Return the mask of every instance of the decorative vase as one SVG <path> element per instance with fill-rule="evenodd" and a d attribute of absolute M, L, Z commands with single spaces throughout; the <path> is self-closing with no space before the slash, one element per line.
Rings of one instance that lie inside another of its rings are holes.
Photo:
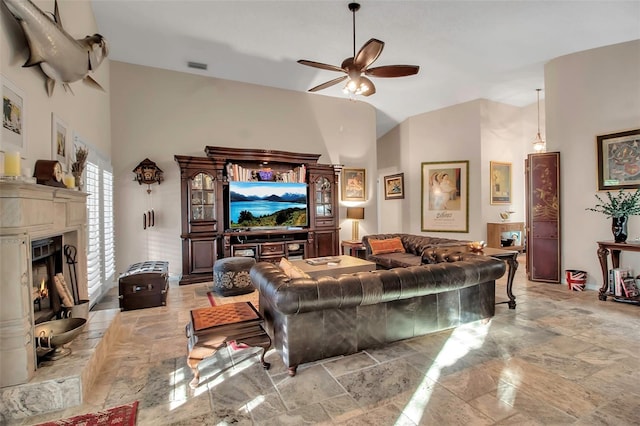
<path fill-rule="evenodd" d="M 615 242 L 620 243 L 626 242 L 628 234 L 627 227 L 628 220 L 628 216 L 621 216 L 617 217 L 613 217 L 612 220 L 612 227 L 611 227 Z"/>
<path fill-rule="evenodd" d="M 82 172 L 78 173 L 76 172 L 72 172 L 72 173 L 75 178 L 75 184 L 79 191 L 83 191 L 84 187 L 82 179 Z"/>

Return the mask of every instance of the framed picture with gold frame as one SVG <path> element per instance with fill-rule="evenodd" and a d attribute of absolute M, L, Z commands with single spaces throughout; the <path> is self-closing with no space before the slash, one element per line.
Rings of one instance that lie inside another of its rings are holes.
<path fill-rule="evenodd" d="M 384 188 L 385 200 L 396 199 L 404 199 L 404 173 L 394 174 L 395 175 L 384 176 Z"/>
<path fill-rule="evenodd" d="M 598 191 L 625 189 L 636 189 L 640 188 L 640 129 L 636 129 L 610 134 L 597 136 L 598 182 Z"/>
<path fill-rule="evenodd" d="M 342 168 L 341 191 L 341 197 L 342 201 L 366 201 L 366 169 L 346 168 Z"/>
<path fill-rule="evenodd" d="M 490 204 L 495 205 L 508 204 L 512 204 L 512 163 L 490 161 Z"/>
<path fill-rule="evenodd" d="M 468 232 L 469 226 L 469 210 L 468 206 L 469 194 L 469 178 L 468 174 L 469 160 L 449 162 L 425 162 L 421 163 L 422 171 L 422 193 L 421 230 L 427 232 Z"/>

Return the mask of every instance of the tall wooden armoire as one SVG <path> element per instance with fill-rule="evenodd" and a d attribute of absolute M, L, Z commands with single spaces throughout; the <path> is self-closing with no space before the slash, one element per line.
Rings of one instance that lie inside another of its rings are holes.
<path fill-rule="evenodd" d="M 527 278 L 532 281 L 556 283 L 561 282 L 560 209 L 560 153 L 556 152 L 529 154 L 525 161 L 527 205 L 526 232 L 527 239 L 526 250 L 527 255 L 526 264 Z"/>

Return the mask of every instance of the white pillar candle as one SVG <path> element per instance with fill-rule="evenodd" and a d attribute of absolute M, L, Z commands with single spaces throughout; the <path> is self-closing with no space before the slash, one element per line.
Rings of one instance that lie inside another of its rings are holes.
<path fill-rule="evenodd" d="M 5 152 L 4 157 L 4 172 L 5 176 L 20 176 L 21 172 L 20 159 L 20 152 Z"/>

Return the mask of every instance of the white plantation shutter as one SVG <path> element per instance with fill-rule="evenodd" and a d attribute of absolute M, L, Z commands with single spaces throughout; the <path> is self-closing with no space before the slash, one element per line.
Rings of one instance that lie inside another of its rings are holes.
<path fill-rule="evenodd" d="M 87 199 L 87 211 L 88 215 L 87 232 L 87 240 L 88 238 L 87 251 L 88 287 L 90 301 L 95 302 L 102 292 L 101 254 L 100 209 L 100 177 L 98 165 L 88 161 L 86 165 L 85 176 L 86 191 L 89 195 Z"/>
<path fill-rule="evenodd" d="M 90 304 L 95 304 L 103 293 L 109 289 L 115 277 L 115 255 L 113 201 L 113 176 L 110 162 L 89 145 L 81 140 L 76 134 L 74 140 L 76 147 L 83 145 L 88 149 L 89 153 L 84 174 L 85 190 L 88 194 L 87 201 L 87 267 L 88 289 Z"/>
<path fill-rule="evenodd" d="M 115 271 L 115 256 L 114 233 L 113 200 L 113 175 L 111 171 L 103 170 L 103 230 L 104 252 L 104 277 L 106 282 L 113 282 Z"/>

